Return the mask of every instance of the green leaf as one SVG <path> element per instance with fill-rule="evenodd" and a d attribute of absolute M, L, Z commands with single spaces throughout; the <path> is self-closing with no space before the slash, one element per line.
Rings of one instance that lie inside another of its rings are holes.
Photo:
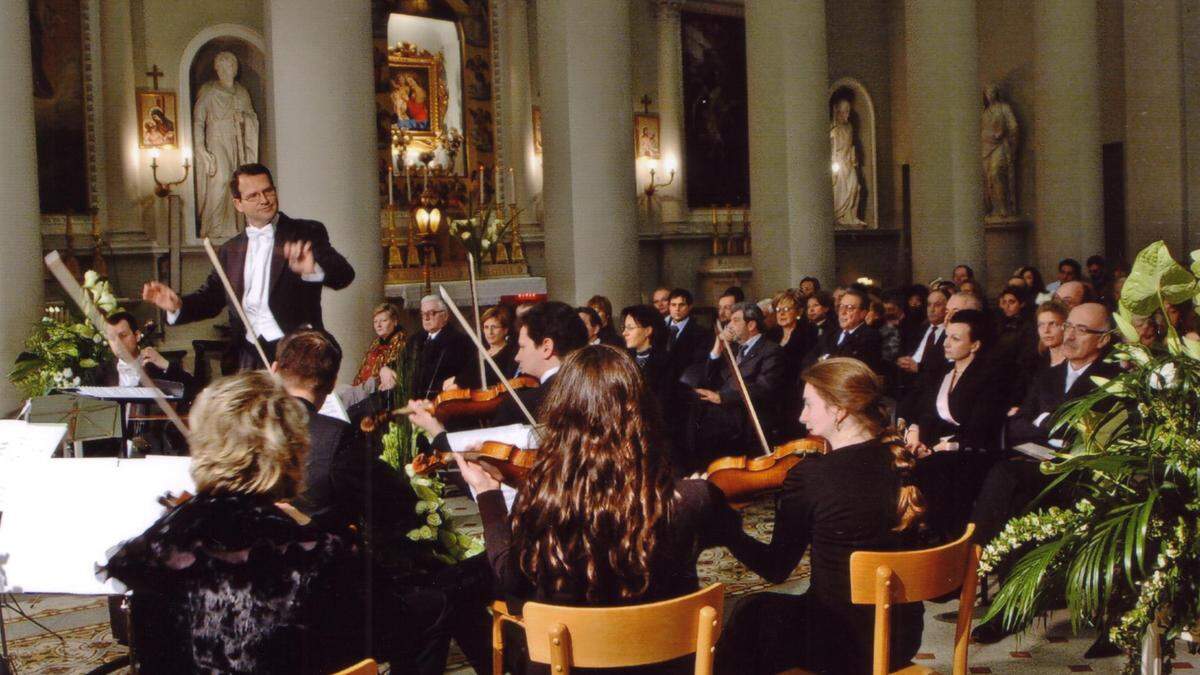
<path fill-rule="evenodd" d="M 1126 309 L 1123 304 L 1120 311 L 1113 314 L 1117 326 L 1121 334 L 1126 341 L 1132 343 L 1137 343 L 1139 339 L 1138 332 L 1130 320 L 1125 315 Z"/>
<path fill-rule="evenodd" d="M 1161 308 L 1161 300 L 1175 304 L 1192 298 L 1197 292 L 1196 277 L 1172 258 L 1164 242 L 1160 240 L 1144 248 L 1138 255 L 1121 292 L 1120 304 L 1134 314 L 1149 315 Z"/>

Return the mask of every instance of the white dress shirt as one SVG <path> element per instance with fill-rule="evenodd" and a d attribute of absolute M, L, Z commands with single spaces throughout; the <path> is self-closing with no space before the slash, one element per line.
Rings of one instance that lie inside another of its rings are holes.
<path fill-rule="evenodd" d="M 934 333 L 934 344 L 939 339 L 944 331 L 945 322 L 936 326 L 931 325 L 923 335 L 920 341 L 917 349 L 913 354 L 911 358 L 918 364 L 922 362 L 926 345 L 928 343 L 930 332 Z"/>
<path fill-rule="evenodd" d="M 556 366 L 549 369 L 542 374 L 539 379 L 540 384 L 545 384 L 548 379 L 554 375 L 560 370 L 561 366 Z"/>
<path fill-rule="evenodd" d="M 118 359 L 116 363 L 118 376 L 118 386 L 123 387 L 136 387 L 140 386 L 140 378 L 138 373 L 134 366 L 128 364 L 122 360 Z"/>

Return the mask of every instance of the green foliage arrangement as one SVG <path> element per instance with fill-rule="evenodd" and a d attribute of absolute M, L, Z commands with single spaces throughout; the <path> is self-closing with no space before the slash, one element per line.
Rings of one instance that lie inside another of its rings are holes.
<path fill-rule="evenodd" d="M 54 389 L 77 386 L 88 382 L 95 369 L 111 357 L 104 335 L 87 321 L 71 311 L 50 306 L 25 342 L 25 351 L 19 354 L 8 378 L 28 397 L 42 396 Z M 83 285 L 89 300 L 106 315 L 121 310 L 108 281 L 89 270 L 85 275 Z"/>
<path fill-rule="evenodd" d="M 981 574 L 1006 565 L 1008 573 L 984 621 L 999 617 L 1009 629 L 1027 628 L 1037 615 L 1065 597 L 1074 627 L 1086 622 L 1107 628 L 1112 640 L 1129 651 L 1126 672 L 1137 671 L 1144 637 L 1154 621 L 1162 634 L 1164 655 L 1170 658 L 1172 640 L 1195 626 L 1200 618 L 1200 342 L 1182 338 L 1169 324 L 1162 348 L 1141 345 L 1131 321 L 1133 315 L 1148 316 L 1170 304 L 1200 299 L 1200 251 L 1192 252 L 1190 270 L 1174 260 L 1161 240 L 1141 251 L 1122 290 L 1115 321 L 1126 342 L 1115 345 L 1109 358 L 1123 363 L 1125 371 L 1112 379 L 1092 378 L 1099 385 L 1093 393 L 1065 404 L 1057 413 L 1056 425 L 1072 430 L 1068 446 L 1051 461 L 1042 464 L 1042 472 L 1056 477 L 1047 492 L 1069 483 L 1079 499 L 1072 508 L 1044 508 L 1011 520 L 982 553 Z"/>
<path fill-rule="evenodd" d="M 449 225 L 451 238 L 457 239 L 467 252 L 473 255 L 477 266 L 490 261 L 496 245 L 502 242 L 512 228 L 513 223 L 521 212 L 513 213 L 506 221 L 495 208 L 489 207 L 483 210 L 469 213 L 467 218 L 451 220 Z"/>

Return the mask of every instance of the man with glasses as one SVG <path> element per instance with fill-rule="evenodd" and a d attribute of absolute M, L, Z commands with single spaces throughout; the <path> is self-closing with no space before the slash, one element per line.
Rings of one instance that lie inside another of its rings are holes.
<path fill-rule="evenodd" d="M 1040 370 L 1019 410 L 1007 420 L 1006 445 L 1013 447 L 1029 442 L 1060 449 L 1068 445 L 1070 429 L 1054 430 L 1055 414 L 1064 402 L 1084 396 L 1096 389 L 1092 377 L 1113 378 L 1121 372 L 1117 365 L 1104 362 L 1103 356 L 1112 338 L 1113 326 L 1111 316 L 1102 304 L 1085 302 L 1071 310 L 1065 323 L 1063 349 L 1066 359 L 1059 365 Z M 976 525 L 976 542 L 984 546 L 998 534 L 1008 519 L 1019 513 L 1048 486 L 1053 477 L 1041 473 L 1038 460 L 1015 451 L 1005 460 L 999 461 L 989 470 L 970 518 Z M 979 625 L 972 634 L 979 643 L 992 644 L 1007 635 L 998 621 Z M 1073 502 L 1073 497 L 1065 487 L 1059 487 L 1045 502 L 1046 506 Z M 1102 653 L 1106 645 L 1097 645 L 1088 658 Z"/>
<path fill-rule="evenodd" d="M 198 290 L 182 297 L 166 285 L 156 281 L 145 283 L 141 297 L 167 312 L 168 324 L 176 325 L 212 318 L 227 307 L 233 338 L 230 348 L 236 351 L 239 370 L 263 368 L 254 346 L 256 340 L 262 345 L 269 359 L 274 359 L 276 346 L 283 336 L 305 325 L 322 330 L 321 294 L 323 286 L 337 290 L 347 287 L 355 277 L 353 267 L 331 244 L 325 226 L 318 221 L 294 219 L 279 211 L 278 197 L 270 170 L 262 164 L 244 164 L 233 173 L 229 186 L 236 210 L 246 216 L 246 229 L 221 245 L 216 255 L 251 324 L 245 327 L 232 305 L 216 271 L 212 272 Z"/>
<path fill-rule="evenodd" d="M 421 299 L 420 308 L 422 330 L 412 338 L 406 346 L 406 352 L 418 354 L 412 381 L 412 397 L 416 399 L 433 399 L 443 391 L 447 379 L 454 377 L 458 381 L 468 381 L 468 368 L 477 367 L 476 349 L 467 336 L 449 325 L 450 319 L 449 310 L 442 298 L 436 295 L 428 295 Z"/>
<path fill-rule="evenodd" d="M 879 331 L 865 324 L 865 319 L 869 309 L 869 301 L 866 293 L 852 286 L 844 292 L 837 306 L 839 330 L 825 331 L 806 359 L 806 365 L 835 356 L 852 357 L 864 362 L 876 373 L 880 373 L 882 364 L 882 338 Z"/>

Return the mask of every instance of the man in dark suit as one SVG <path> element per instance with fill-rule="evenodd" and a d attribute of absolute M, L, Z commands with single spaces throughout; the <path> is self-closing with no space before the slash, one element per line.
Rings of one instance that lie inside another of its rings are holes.
<path fill-rule="evenodd" d="M 677 288 L 671 292 L 668 306 L 669 315 L 665 322 L 667 327 L 667 350 L 673 373 L 677 377 L 690 366 L 703 360 L 704 354 L 712 334 L 698 324 L 697 320 L 690 316 L 693 306 L 693 295 L 685 289 Z"/>
<path fill-rule="evenodd" d="M 851 357 L 864 362 L 876 373 L 881 372 L 882 360 L 882 338 L 877 330 L 864 323 L 869 309 L 869 301 L 867 295 L 857 288 L 852 287 L 844 293 L 838 306 L 838 317 L 839 329 L 835 331 L 827 331 L 820 336 L 816 345 L 806 358 L 806 365 L 834 356 Z"/>
<path fill-rule="evenodd" d="M 1007 423 L 1007 444 L 1012 447 L 1028 442 L 1061 449 L 1070 441 L 1071 429 L 1052 431 L 1055 415 L 1065 402 L 1084 396 L 1094 390 L 1093 376 L 1110 378 L 1120 373 L 1119 367 L 1101 360 L 1111 340 L 1113 327 L 1111 317 L 1104 306 L 1097 303 L 1084 303 L 1071 311 L 1066 323 L 1063 347 L 1067 359 L 1058 365 L 1041 371 L 1033 382 L 1023 403 Z M 1048 486 L 1053 477 L 1041 474 L 1038 460 L 1014 452 L 1010 457 L 996 463 L 987 474 L 971 517 L 976 526 L 976 541 L 983 546 L 993 539 L 1009 519 L 1023 511 L 1031 501 Z M 980 624 L 972 635 L 985 644 L 996 642 L 1006 634 L 997 623 Z M 1070 501 L 1069 488 L 1062 484 L 1051 501 Z"/>
<path fill-rule="evenodd" d="M 468 337 L 449 324 L 450 318 L 449 309 L 441 297 L 436 295 L 428 295 L 421 299 L 420 307 L 422 330 L 406 344 L 406 360 L 414 354 L 418 354 L 411 387 L 413 397 L 417 399 L 433 399 L 443 391 L 445 381 L 452 377 L 465 382 L 468 369 L 477 365 L 475 348 Z"/>
<path fill-rule="evenodd" d="M 763 337 L 761 327 L 764 321 L 762 310 L 754 303 L 742 302 L 733 306 L 729 324 L 716 339 L 707 358 L 704 386 L 695 388 L 696 401 L 693 406 L 685 460 L 690 462 L 689 470 L 703 470 L 712 459 L 729 454 L 760 454 L 761 446 L 737 379 L 725 357 L 722 341 L 736 342 L 735 362 L 765 433 L 774 428 L 781 399 L 780 391 L 785 385 L 787 366 L 782 348 Z"/>
<path fill-rule="evenodd" d="M 565 303 L 552 301 L 537 304 L 522 317 L 518 332 L 516 360 L 522 374 L 539 378 L 539 387 L 517 390 L 517 396 L 537 421 L 539 407 L 567 354 L 587 345 L 587 331 L 575 310 Z M 437 451 L 450 451 L 444 425 L 434 417 L 428 407 L 417 401 L 410 401 L 408 406 L 416 411 L 408 417 L 412 422 L 426 431 L 432 439 L 430 445 Z M 530 423 L 520 407 L 506 394 L 495 415 L 484 425 L 488 427 Z"/>
<path fill-rule="evenodd" d="M 243 326 L 215 269 L 198 290 L 181 298 L 176 292 L 160 282 L 152 281 L 143 286 L 142 297 L 168 313 L 168 324 L 175 325 L 212 318 L 227 307 L 233 334 L 231 349 L 236 350 L 239 367 L 244 370 L 260 367 L 260 360 L 252 344 L 257 340 L 262 344 L 268 359 L 272 359 L 279 340 L 286 334 L 304 325 L 322 329 L 321 290 L 326 286 L 336 290 L 347 287 L 355 277 L 353 267 L 331 245 L 325 226 L 317 221 L 294 219 L 279 211 L 278 198 L 270 171 L 262 164 L 245 164 L 235 171 L 229 185 L 235 208 L 246 216 L 246 229 L 223 244 L 216 255 L 252 326 Z"/>

